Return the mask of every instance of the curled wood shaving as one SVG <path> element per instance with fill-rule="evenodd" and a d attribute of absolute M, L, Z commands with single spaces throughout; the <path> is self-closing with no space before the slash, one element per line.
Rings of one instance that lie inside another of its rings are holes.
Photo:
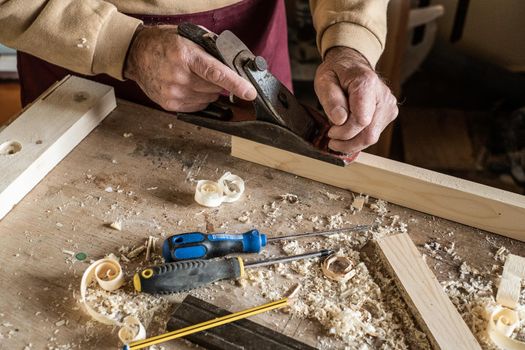
<path fill-rule="evenodd" d="M 519 319 L 518 312 L 504 307 L 497 307 L 490 317 L 487 331 L 490 338 L 496 345 L 502 349 L 509 350 L 525 350 L 525 343 L 511 338 L 510 337 L 519 323 Z"/>
<path fill-rule="evenodd" d="M 89 285 L 95 280 L 102 289 L 110 292 L 115 291 L 121 287 L 124 283 L 124 275 L 121 266 L 118 261 L 112 258 L 105 258 L 94 262 L 87 268 L 82 277 L 80 289 L 81 301 L 89 315 L 95 320 L 104 324 L 120 326 L 121 328 L 118 333 L 119 337 L 124 344 L 136 340 L 145 339 L 146 335 L 145 328 L 137 317 L 131 315 L 124 318 L 122 321 L 118 318 L 114 318 L 100 312 L 89 304 L 87 300 L 87 290 Z"/>
<path fill-rule="evenodd" d="M 504 267 L 501 280 L 496 298 L 498 304 L 490 314 L 487 330 L 489 337 L 496 345 L 502 349 L 515 350 L 525 350 L 525 343 L 512 338 L 512 334 L 520 323 L 520 318 L 517 310 L 520 308 L 519 302 L 521 290 L 521 285 L 522 279 L 525 279 L 525 258 L 511 254 L 510 253 L 507 257 Z"/>
<path fill-rule="evenodd" d="M 355 271 L 353 271 L 354 263 L 352 260 L 345 256 L 341 256 L 331 255 L 323 261 L 321 267 L 324 275 L 330 279 L 337 281 L 343 281 L 345 282 L 355 275 Z"/>
<path fill-rule="evenodd" d="M 239 176 L 226 172 L 217 182 L 206 180 L 198 180 L 194 198 L 196 202 L 207 207 L 216 207 L 220 205 L 224 202 L 233 202 L 238 200 L 243 193 L 245 188 L 243 180 Z"/>
<path fill-rule="evenodd" d="M 144 327 L 138 318 L 134 316 L 127 316 L 123 321 L 123 325 L 120 329 L 118 333 L 119 338 L 123 344 L 127 344 L 134 341 L 142 340 L 146 338 L 146 331 Z"/>
<path fill-rule="evenodd" d="M 82 277 L 80 289 L 81 301 L 84 305 L 87 312 L 91 317 L 99 322 L 109 325 L 119 324 L 117 320 L 108 317 L 99 313 L 92 308 L 86 300 L 87 290 L 88 287 L 95 279 L 101 288 L 107 291 L 113 291 L 121 287 L 124 282 L 124 276 L 120 265 L 115 259 L 105 258 L 96 261 L 87 268 Z"/>

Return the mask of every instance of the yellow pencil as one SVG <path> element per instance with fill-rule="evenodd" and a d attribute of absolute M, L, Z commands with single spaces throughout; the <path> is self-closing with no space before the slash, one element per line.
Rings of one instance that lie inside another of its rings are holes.
<path fill-rule="evenodd" d="M 221 317 L 194 325 L 190 326 L 164 334 L 146 339 L 133 342 L 124 346 L 123 350 L 136 350 L 146 348 L 146 347 L 182 337 L 195 333 L 222 325 L 229 323 L 271 310 L 282 308 L 288 305 L 288 298 L 283 298 L 283 299 L 234 313 Z"/>

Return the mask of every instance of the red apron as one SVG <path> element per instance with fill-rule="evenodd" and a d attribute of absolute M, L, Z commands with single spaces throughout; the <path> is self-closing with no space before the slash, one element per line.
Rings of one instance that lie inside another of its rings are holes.
<path fill-rule="evenodd" d="M 218 9 L 199 13 L 168 16 L 140 15 L 130 15 L 144 21 L 144 25 L 169 24 L 177 24 L 183 22 L 190 22 L 201 25 L 216 33 L 220 33 L 228 29 L 238 36 L 251 50 L 254 54 L 262 56 L 267 60 L 270 71 L 291 90 L 291 76 L 288 52 L 286 14 L 283 0 L 244 0 L 239 3 Z M 18 67 L 21 86 L 22 103 L 24 106 L 33 101 L 51 85 L 69 74 L 81 75 L 49 63 L 26 53 L 18 52 Z M 101 75 L 83 77 L 106 84 L 114 87 L 117 97 L 153 107 L 160 108 L 143 93 L 136 83 L 130 80 L 123 82 L 101 73 Z"/>

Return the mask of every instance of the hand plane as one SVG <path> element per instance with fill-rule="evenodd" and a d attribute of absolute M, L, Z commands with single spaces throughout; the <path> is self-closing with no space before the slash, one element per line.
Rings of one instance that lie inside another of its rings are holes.
<path fill-rule="evenodd" d="M 255 56 L 243 42 L 231 32 L 227 30 L 218 35 L 191 23 L 182 23 L 177 27 L 180 35 L 196 43 L 216 58 L 253 84 L 258 94 L 256 99 L 250 103 L 245 101 L 232 103 L 219 100 L 218 102 L 209 105 L 207 109 L 194 113 L 177 113 L 178 119 L 187 122 L 233 135 L 341 166 L 345 165 L 355 159 L 358 153 L 354 154 L 343 154 L 334 152 L 328 149 L 329 139 L 327 135 L 330 125 L 326 117 L 312 108 L 303 106 L 287 88 L 274 76 L 268 71 L 265 59 L 260 56 Z"/>

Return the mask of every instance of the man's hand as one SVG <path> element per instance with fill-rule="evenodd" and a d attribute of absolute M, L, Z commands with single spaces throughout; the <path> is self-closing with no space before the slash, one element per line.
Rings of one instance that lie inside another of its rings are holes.
<path fill-rule="evenodd" d="M 178 35 L 176 26 L 166 25 L 162 26 L 146 27 L 139 30 L 132 42 L 126 63 L 124 74 L 125 78 L 132 79 L 137 83 L 150 99 L 157 103 L 166 110 L 180 112 L 192 112 L 204 109 L 208 104 L 217 100 L 221 91 L 225 90 L 229 91 L 241 99 L 252 100 L 256 98 L 257 92 L 251 84 L 225 65 L 206 52 L 196 44 Z"/>
<path fill-rule="evenodd" d="M 358 52 L 352 49 L 344 47 L 334 47 L 328 51 L 323 62 L 317 70 L 314 84 L 316 93 L 329 119 L 333 125 L 327 134 L 330 138 L 329 147 L 333 150 L 345 153 L 353 153 L 361 150 L 377 142 L 381 133 L 389 123 L 395 119 L 398 113 L 397 102 L 389 89 L 370 66 L 367 60 Z"/>

